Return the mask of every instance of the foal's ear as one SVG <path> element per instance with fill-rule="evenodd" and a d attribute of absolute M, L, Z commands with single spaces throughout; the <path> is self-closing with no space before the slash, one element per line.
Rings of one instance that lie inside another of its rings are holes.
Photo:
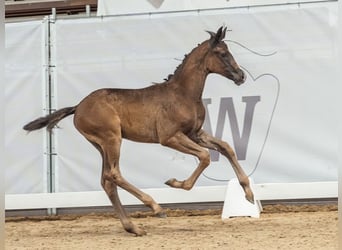
<path fill-rule="evenodd" d="M 223 26 L 221 26 L 217 31 L 216 33 L 209 31 L 207 31 L 210 35 L 209 43 L 211 47 L 212 48 L 213 48 L 219 44 L 219 42 L 223 40 L 225 37 L 226 32 L 227 28 L 223 28 Z"/>

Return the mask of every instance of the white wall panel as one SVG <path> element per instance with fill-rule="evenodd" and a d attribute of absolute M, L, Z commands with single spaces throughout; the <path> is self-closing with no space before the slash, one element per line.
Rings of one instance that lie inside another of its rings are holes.
<path fill-rule="evenodd" d="M 5 164 L 6 194 L 15 193 L 33 193 L 46 191 L 46 173 L 44 149 L 44 131 L 33 132 L 29 135 L 21 128 L 28 122 L 43 114 L 44 94 L 44 73 L 43 69 L 44 29 L 42 22 L 38 22 L 18 23 L 6 24 L 6 52 L 5 75 L 5 84 L 3 90 L 5 94 Z"/>

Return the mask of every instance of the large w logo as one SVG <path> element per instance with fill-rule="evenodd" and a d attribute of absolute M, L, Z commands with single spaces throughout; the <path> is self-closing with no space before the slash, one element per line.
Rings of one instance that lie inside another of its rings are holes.
<path fill-rule="evenodd" d="M 219 106 L 219 111 L 217 125 L 216 130 L 214 135 L 211 125 L 211 122 L 208 110 L 208 105 L 211 104 L 211 99 L 202 99 L 206 109 L 206 116 L 203 128 L 206 131 L 217 138 L 222 139 L 224 127 L 225 127 L 226 116 L 227 114 L 229 119 L 230 124 L 234 147 L 238 160 L 245 160 L 247 152 L 249 139 L 250 137 L 253 120 L 254 112 L 256 104 L 261 100 L 260 96 L 244 96 L 241 101 L 245 103 L 245 112 L 242 127 L 242 132 L 241 134 L 232 97 L 227 97 L 221 98 Z M 216 151 L 210 150 L 211 160 L 214 161 L 219 161 L 219 153 Z"/>

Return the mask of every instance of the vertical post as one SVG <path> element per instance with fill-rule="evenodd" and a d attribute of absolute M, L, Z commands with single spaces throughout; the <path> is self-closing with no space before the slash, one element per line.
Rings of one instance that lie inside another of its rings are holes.
<path fill-rule="evenodd" d="M 52 20 L 56 20 L 56 8 L 52 8 L 51 11 L 52 15 L 51 13 L 51 18 Z"/>
<path fill-rule="evenodd" d="M 52 10 L 52 15 L 47 18 L 46 37 L 46 80 L 47 78 L 46 85 L 46 108 L 47 114 L 51 114 L 55 110 L 54 99 L 54 76 L 53 78 L 55 64 L 52 59 L 52 53 L 53 41 L 51 29 L 51 25 L 55 22 L 56 18 L 56 10 L 54 7 Z M 56 154 L 55 147 L 55 140 L 53 132 L 47 132 L 46 139 L 46 143 L 47 147 L 46 151 L 47 157 L 47 192 L 51 193 L 55 193 L 55 158 Z M 48 208 L 48 215 L 55 215 L 57 212 L 56 208 Z"/>
<path fill-rule="evenodd" d="M 91 10 L 90 5 L 86 5 L 86 16 L 89 17 L 91 16 Z"/>

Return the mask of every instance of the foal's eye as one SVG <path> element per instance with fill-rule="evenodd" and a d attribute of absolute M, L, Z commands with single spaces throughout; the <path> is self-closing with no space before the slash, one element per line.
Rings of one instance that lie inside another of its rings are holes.
<path fill-rule="evenodd" d="M 228 57 L 228 53 L 227 52 L 223 52 L 222 54 L 221 52 L 221 57 L 226 58 L 224 57 Z"/>

